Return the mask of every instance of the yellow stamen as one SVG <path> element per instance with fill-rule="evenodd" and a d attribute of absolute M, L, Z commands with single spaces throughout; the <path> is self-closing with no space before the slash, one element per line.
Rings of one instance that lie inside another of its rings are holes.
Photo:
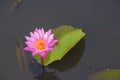
<path fill-rule="evenodd" d="M 45 49 L 45 46 L 46 44 L 44 40 L 37 40 L 34 45 L 37 50 L 41 50 L 40 51 Z"/>

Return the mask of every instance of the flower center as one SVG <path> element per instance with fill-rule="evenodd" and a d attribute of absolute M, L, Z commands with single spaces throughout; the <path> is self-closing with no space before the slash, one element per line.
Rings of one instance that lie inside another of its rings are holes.
<path fill-rule="evenodd" d="M 34 45 L 37 50 L 41 50 L 40 51 L 45 49 L 45 46 L 46 44 L 44 40 L 37 40 Z"/>

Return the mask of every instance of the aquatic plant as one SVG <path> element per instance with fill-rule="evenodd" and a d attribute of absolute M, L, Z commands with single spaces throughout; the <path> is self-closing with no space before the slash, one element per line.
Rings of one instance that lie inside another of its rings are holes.
<path fill-rule="evenodd" d="M 83 29 L 77 28 L 72 27 L 74 26 L 68 25 L 64 25 L 60 26 L 54 29 L 51 29 L 46 32 L 45 32 L 43 28 L 41 29 L 35 28 L 37 29 L 33 32 L 30 32 L 30 38 L 29 36 L 25 36 L 25 39 L 28 40 L 24 43 L 28 46 L 23 49 L 31 52 L 32 52 L 33 58 L 39 63 L 45 66 L 46 66 L 57 60 L 61 60 L 67 53 L 70 50 L 85 36 L 85 33 L 81 30 Z"/>

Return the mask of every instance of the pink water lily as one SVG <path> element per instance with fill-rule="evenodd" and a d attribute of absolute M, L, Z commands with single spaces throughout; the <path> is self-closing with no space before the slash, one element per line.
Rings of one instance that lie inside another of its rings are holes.
<path fill-rule="evenodd" d="M 51 34 L 51 29 L 46 32 L 45 33 L 43 28 L 41 29 L 36 28 L 34 32 L 30 32 L 30 38 L 29 36 L 25 36 L 25 39 L 28 40 L 24 43 L 28 46 L 23 49 L 31 52 L 32 52 L 33 57 L 34 56 L 39 55 L 44 59 L 46 58 L 46 53 L 53 50 L 53 46 L 59 41 L 54 39 L 54 34 Z"/>

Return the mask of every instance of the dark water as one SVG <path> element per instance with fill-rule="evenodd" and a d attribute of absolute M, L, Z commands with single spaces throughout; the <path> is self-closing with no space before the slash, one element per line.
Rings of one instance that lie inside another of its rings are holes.
<path fill-rule="evenodd" d="M 0 80 L 36 80 L 32 78 L 34 77 L 30 67 L 29 74 L 25 74 L 27 73 L 26 69 L 22 72 L 20 71 L 17 59 L 16 54 L 16 41 L 17 37 L 20 37 L 24 42 L 24 36 L 29 34 L 29 32 L 34 30 L 35 27 L 39 27 L 39 28 L 43 27 L 47 30 L 51 28 L 54 28 L 60 25 L 65 24 L 70 24 L 76 27 L 82 28 L 83 30 L 86 34 L 85 38 L 80 41 L 63 59 L 62 61 L 58 61 L 50 65 L 46 68 L 47 72 L 42 73 L 43 77 L 39 80 L 87 80 L 88 75 L 93 72 L 99 70 L 107 68 L 118 69 L 120 69 L 120 62 L 119 64 L 120 58 L 120 1 L 118 0 L 63 0 L 52 0 L 47 1 L 43 0 L 23 0 L 16 8 L 12 13 L 10 13 L 10 9 L 14 1 L 15 0 L 1 0 L 0 3 L 0 56 Z M 30 65 L 30 56 L 25 56 L 28 57 L 28 62 Z M 21 78 L 22 74 L 26 78 Z M 22 63 L 24 62 L 23 60 Z M 24 65 L 23 63 L 22 66 Z"/>

